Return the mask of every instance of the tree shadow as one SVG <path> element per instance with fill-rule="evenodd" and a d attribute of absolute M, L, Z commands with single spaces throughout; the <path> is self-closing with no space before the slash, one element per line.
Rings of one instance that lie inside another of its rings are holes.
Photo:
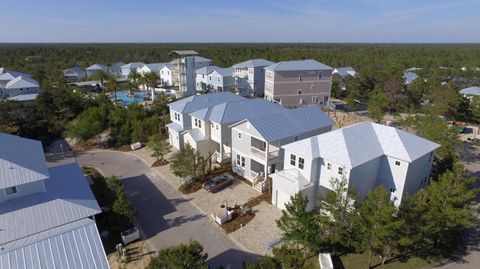
<path fill-rule="evenodd" d="M 229 249 L 213 257 L 208 257 L 207 264 L 212 268 L 217 268 L 222 267 L 226 269 L 239 269 L 243 268 L 243 263 L 246 262 L 251 263 L 257 261 L 261 256 L 257 254 L 252 253 L 236 249 Z"/>

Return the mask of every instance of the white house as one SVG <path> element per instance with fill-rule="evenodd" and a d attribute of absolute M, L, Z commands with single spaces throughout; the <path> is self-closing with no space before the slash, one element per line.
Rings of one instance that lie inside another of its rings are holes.
<path fill-rule="evenodd" d="M 208 74 L 207 87 L 211 89 L 211 91 L 215 92 L 219 92 L 226 91 L 228 90 L 230 86 L 234 84 L 233 73 L 233 69 L 231 68 L 222 68 L 213 70 L 209 73 Z"/>
<path fill-rule="evenodd" d="M 100 64 L 93 64 L 85 69 L 87 78 L 88 77 L 90 77 L 94 75 L 98 72 L 101 71 L 106 71 L 104 72 L 108 73 L 108 67 L 106 65 Z"/>
<path fill-rule="evenodd" d="M 390 196 L 393 203 L 398 206 L 406 194 L 413 194 L 423 187 L 427 186 L 435 151 L 440 145 L 417 136 L 395 128 L 368 122 L 363 122 L 295 142 L 283 146 L 284 154 L 284 166 L 282 171 L 272 175 L 272 204 L 283 209 L 285 204 L 295 193 L 302 192 L 309 200 L 309 209 L 313 209 L 317 204 L 319 196 L 322 196 L 332 190 L 331 180 L 345 178 L 349 188 L 354 186 L 360 199 L 377 186 L 381 185 L 390 191 Z"/>
<path fill-rule="evenodd" d="M 36 81 L 30 78 L 30 76 L 19 72 L 12 71 L 8 71 L 0 75 L 0 98 L 10 98 L 15 97 L 21 95 L 29 95 L 29 100 L 23 100 L 26 101 L 32 101 L 31 97 L 34 100 L 39 92 L 39 83 Z"/>
<path fill-rule="evenodd" d="M 284 154 L 280 147 L 286 144 L 330 131 L 334 123 L 317 105 L 293 109 L 285 109 L 276 113 L 249 118 L 232 125 L 231 141 L 231 151 L 232 171 L 252 182 L 252 184 L 257 190 L 264 191 L 268 184 L 268 176 L 283 168 Z"/>
<path fill-rule="evenodd" d="M 162 84 L 166 86 L 173 86 L 173 76 L 174 78 L 173 72 L 174 68 L 174 64 L 170 63 L 166 63 L 160 68 L 159 73 L 161 85 Z"/>
<path fill-rule="evenodd" d="M 459 91 L 460 94 L 465 97 L 471 100 L 473 97 L 474 96 L 480 96 L 480 87 L 476 86 L 474 86 L 472 87 L 466 88 Z"/>
<path fill-rule="evenodd" d="M 108 68 L 108 73 L 117 77 L 121 77 L 122 75 L 122 71 L 121 67 L 125 65 L 125 63 L 123 62 L 116 62 L 118 63 L 111 64 Z"/>
<path fill-rule="evenodd" d="M 177 92 L 177 97 L 185 96 L 193 94 L 196 90 L 196 75 L 195 70 L 199 69 L 203 67 L 213 65 L 212 60 L 202 57 L 198 56 L 198 52 L 191 50 L 175 50 L 169 54 L 176 58 L 170 62 L 174 65 L 173 74 L 173 84 L 179 88 Z"/>
<path fill-rule="evenodd" d="M 167 63 L 152 63 L 150 64 L 146 64 L 141 67 L 137 68 L 137 72 L 142 75 L 151 72 L 155 73 L 160 76 L 160 69 Z"/>
<path fill-rule="evenodd" d="M 131 63 L 121 66 L 121 76 L 126 78 L 133 70 L 136 70 L 141 67 L 145 65 L 144 63 L 140 62 L 131 62 Z"/>
<path fill-rule="evenodd" d="M 86 72 L 83 69 L 79 67 L 73 67 L 71 68 L 65 69 L 63 72 L 65 81 L 70 82 L 77 82 L 84 78 L 86 76 Z"/>
<path fill-rule="evenodd" d="M 245 96 L 251 96 L 260 97 L 264 95 L 265 81 L 265 74 L 264 67 L 274 64 L 273 62 L 263 59 L 252 59 L 233 65 L 232 67 L 234 70 L 233 74 L 234 80 L 234 84 L 236 88 L 240 95 Z"/>
<path fill-rule="evenodd" d="M 0 269 L 33 268 L 109 268 L 107 258 L 93 216 L 101 212 L 100 208 L 78 164 L 72 163 L 48 168 L 44 155 L 41 142 L 1 133 L 0 135 Z"/>
<path fill-rule="evenodd" d="M 211 66 L 207 66 L 200 68 L 195 71 L 196 77 L 196 89 L 197 91 L 201 91 L 206 90 L 206 88 L 208 81 L 208 74 L 214 70 L 220 69 L 222 68 L 214 65 Z"/>
<path fill-rule="evenodd" d="M 357 72 L 351 67 L 338 67 L 334 69 L 332 73 L 334 76 L 334 74 L 338 74 L 340 77 L 345 78 L 349 76 L 354 77 L 356 76 Z"/>

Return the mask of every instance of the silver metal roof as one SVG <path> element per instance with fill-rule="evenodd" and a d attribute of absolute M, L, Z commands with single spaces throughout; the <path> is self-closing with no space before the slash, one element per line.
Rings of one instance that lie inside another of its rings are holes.
<path fill-rule="evenodd" d="M 129 68 L 127 69 L 134 69 L 144 66 L 145 64 L 141 62 L 133 62 L 126 64 L 120 67 L 123 69 L 125 68 L 125 69 Z"/>
<path fill-rule="evenodd" d="M 369 122 L 364 122 L 349 126 L 289 144 L 283 146 L 284 149 L 312 159 L 319 158 L 323 158 L 344 166 L 348 168 L 353 168 L 364 163 L 385 155 L 404 161 L 411 162 L 437 149 L 440 145 L 417 136 L 395 128 Z"/>
<path fill-rule="evenodd" d="M 476 86 L 472 87 L 471 87 L 460 90 L 460 94 L 471 95 L 480 95 L 480 87 Z"/>
<path fill-rule="evenodd" d="M 280 71 L 299 71 L 322 70 L 333 70 L 333 68 L 329 66 L 319 62 L 315 60 L 309 59 L 310 60 L 288 61 L 284 61 L 273 64 L 266 67 L 265 66 L 265 70 Z"/>
<path fill-rule="evenodd" d="M 0 246 L 7 243 L 76 221 L 100 213 L 101 211 L 80 168 L 77 163 L 72 163 L 55 167 L 49 169 L 50 174 L 50 178 L 45 180 L 45 192 L 40 192 L 6 201 L 1 204 L 0 209 Z"/>
<path fill-rule="evenodd" d="M 11 80 L 6 84 L 5 88 L 7 89 L 11 89 L 30 88 L 35 88 L 39 87 L 39 83 L 35 80 L 34 80 L 29 77 L 24 76 L 20 76 Z"/>
<path fill-rule="evenodd" d="M 68 75 L 70 74 L 65 74 L 65 73 L 69 72 L 73 72 L 77 74 L 77 75 L 81 75 L 85 73 L 85 71 L 81 68 L 77 66 L 73 67 L 72 67 L 64 70 L 64 74 L 64 75 Z"/>
<path fill-rule="evenodd" d="M 189 56 L 198 55 L 199 53 L 193 50 L 174 50 L 169 53 L 170 55 L 173 54 L 180 56 Z"/>
<path fill-rule="evenodd" d="M 168 128 L 173 130 L 177 132 L 181 132 L 184 131 L 183 127 L 179 124 L 175 122 L 173 122 L 166 125 L 167 128 L 168 126 Z"/>
<path fill-rule="evenodd" d="M 281 112 L 254 117 L 247 120 L 262 136 L 266 141 L 270 142 L 277 141 L 282 139 L 299 135 L 312 131 L 334 125 L 334 121 L 327 116 L 318 106 L 308 106 L 294 109 L 287 109 Z"/>
<path fill-rule="evenodd" d="M 107 66 L 102 64 L 94 64 L 90 66 L 85 69 L 86 70 L 93 70 L 91 71 L 98 70 L 106 70 L 107 68 Z"/>
<path fill-rule="evenodd" d="M 0 268 L 5 269 L 24 269 L 28 268 L 37 269 L 49 269 L 53 268 L 72 269 L 98 269 L 109 268 L 108 262 L 95 222 L 87 218 L 53 229 L 2 246 L 0 250 Z"/>
<path fill-rule="evenodd" d="M 10 187 L 32 182 L 43 180 L 49 177 L 49 171 L 47 167 L 42 145 L 40 141 L 24 138 L 17 136 L 1 133 L 0 134 L 0 189 L 4 189 Z"/>
<path fill-rule="evenodd" d="M 334 68 L 336 69 L 332 72 L 338 74 L 342 77 L 345 77 L 349 75 L 351 76 L 355 76 L 356 75 L 356 71 L 351 67 L 337 67 L 339 68 Z"/>
<path fill-rule="evenodd" d="M 201 132 L 199 128 L 192 128 L 194 129 L 189 129 L 184 132 L 189 134 L 196 142 L 205 140 L 206 138 L 202 132 Z"/>
<path fill-rule="evenodd" d="M 195 73 L 197 74 L 201 74 L 206 75 L 213 71 L 214 70 L 221 69 L 223 68 L 214 65 L 212 66 L 205 66 L 196 70 Z"/>
<path fill-rule="evenodd" d="M 8 70 L 10 71 L 6 71 L 0 75 L 0 80 L 6 80 L 8 81 L 21 76 L 28 77 L 30 77 L 30 75 L 20 72 L 16 71 L 12 71 Z"/>
<path fill-rule="evenodd" d="M 234 65 L 231 67 L 236 68 L 248 68 L 259 67 L 263 67 L 268 66 L 273 64 L 275 63 L 264 59 L 252 59 Z"/>
<path fill-rule="evenodd" d="M 210 62 L 213 60 L 204 57 L 198 56 L 194 56 L 195 63 L 196 62 Z"/>
<path fill-rule="evenodd" d="M 232 123 L 242 120 L 251 118 L 263 115 L 277 113 L 286 110 L 286 108 L 263 99 L 255 98 L 257 99 L 245 99 L 240 101 L 234 102 L 230 102 L 217 105 L 211 108 L 211 112 L 209 115 L 208 120 L 219 124 Z"/>
<path fill-rule="evenodd" d="M 411 72 L 405 72 L 403 76 L 403 78 L 406 84 L 410 84 L 419 76 L 415 73 Z"/>
<path fill-rule="evenodd" d="M 221 68 L 219 69 L 213 70 L 209 73 L 211 73 L 215 72 L 219 74 L 220 76 L 225 77 L 233 76 L 233 69 L 231 68 Z"/>
<path fill-rule="evenodd" d="M 222 92 L 218 93 L 214 93 L 190 96 L 168 104 L 171 109 L 179 113 L 189 113 L 206 108 L 219 104 L 239 100 L 243 100 L 244 98 L 229 92 Z"/>

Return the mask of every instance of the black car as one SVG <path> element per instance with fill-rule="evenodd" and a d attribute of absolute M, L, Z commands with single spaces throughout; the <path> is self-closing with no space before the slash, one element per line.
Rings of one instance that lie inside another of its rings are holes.
<path fill-rule="evenodd" d="M 230 185 L 233 183 L 233 179 L 230 175 L 226 174 L 224 174 L 215 177 L 203 183 L 203 188 L 208 191 L 213 193 L 217 192 L 225 187 Z"/>

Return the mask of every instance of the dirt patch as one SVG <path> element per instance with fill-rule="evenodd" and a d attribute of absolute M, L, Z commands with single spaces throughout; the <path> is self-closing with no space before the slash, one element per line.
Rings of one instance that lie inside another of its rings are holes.
<path fill-rule="evenodd" d="M 165 159 L 160 159 L 158 160 L 157 160 L 150 166 L 155 167 L 163 166 L 169 164 L 169 161 Z"/>
<path fill-rule="evenodd" d="M 108 259 L 109 263 L 111 269 L 130 268 L 146 268 L 151 258 L 156 252 L 150 250 L 145 243 L 145 241 L 138 241 L 125 246 L 125 257 L 123 258 L 120 257 L 116 251 L 108 255 Z"/>
<path fill-rule="evenodd" d="M 186 195 L 189 194 L 193 193 L 201 189 L 204 181 L 200 180 L 195 180 L 192 184 L 187 186 L 188 185 L 182 185 L 179 187 L 179 191 Z"/>
<path fill-rule="evenodd" d="M 124 145 L 119 147 L 114 147 L 111 149 L 115 150 L 125 152 L 133 151 L 132 150 L 130 145 Z"/>
<path fill-rule="evenodd" d="M 248 200 L 245 204 L 246 207 L 252 208 L 258 205 L 263 201 L 267 202 L 267 203 L 271 204 L 272 198 L 272 194 L 269 192 L 265 192 L 256 197 L 254 197 Z"/>
<path fill-rule="evenodd" d="M 239 229 L 244 226 L 248 223 L 255 217 L 255 212 L 251 211 L 247 213 L 243 213 L 240 208 L 241 207 L 235 207 L 233 215 L 232 213 L 233 218 L 232 220 L 219 226 L 228 234 L 231 233 Z"/>

